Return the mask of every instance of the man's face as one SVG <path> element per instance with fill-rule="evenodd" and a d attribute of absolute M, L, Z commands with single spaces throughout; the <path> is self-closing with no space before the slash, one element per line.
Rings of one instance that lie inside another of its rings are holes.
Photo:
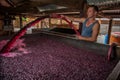
<path fill-rule="evenodd" d="M 87 11 L 87 16 L 88 18 L 93 17 L 95 17 L 97 13 L 94 9 L 93 7 L 89 7 Z"/>

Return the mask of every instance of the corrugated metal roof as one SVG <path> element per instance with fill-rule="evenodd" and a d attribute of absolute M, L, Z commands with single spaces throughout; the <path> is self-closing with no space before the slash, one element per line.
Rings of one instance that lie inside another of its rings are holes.
<path fill-rule="evenodd" d="M 112 3 L 120 2 L 120 0 L 87 0 L 88 4 L 91 5 L 99 5 Z"/>
<path fill-rule="evenodd" d="M 7 12 L 13 14 L 25 14 L 23 13 L 27 14 L 25 13 L 29 14 L 27 13 L 36 14 L 42 14 L 59 13 L 70 12 L 71 15 L 71 12 L 75 12 L 79 12 L 82 13 L 79 16 L 79 13 L 78 13 L 79 17 L 81 15 L 84 14 L 85 10 L 86 12 L 87 5 L 96 5 L 98 6 L 100 11 L 99 14 L 103 16 L 119 17 L 120 17 L 120 0 L 68 0 L 70 1 L 66 0 L 0 0 L 0 13 L 3 14 Z M 2 1 L 7 1 L 9 4 L 10 2 L 14 4 L 14 7 L 10 6 L 12 7 L 3 7 L 8 5 L 4 4 L 3 3 Z"/>

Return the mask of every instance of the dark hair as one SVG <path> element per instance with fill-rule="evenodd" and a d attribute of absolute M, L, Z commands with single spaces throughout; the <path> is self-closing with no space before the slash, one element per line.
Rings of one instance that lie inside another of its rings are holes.
<path fill-rule="evenodd" d="M 97 12 L 99 12 L 99 10 L 97 6 L 94 5 L 89 5 L 89 7 L 95 8 L 93 9 Z"/>

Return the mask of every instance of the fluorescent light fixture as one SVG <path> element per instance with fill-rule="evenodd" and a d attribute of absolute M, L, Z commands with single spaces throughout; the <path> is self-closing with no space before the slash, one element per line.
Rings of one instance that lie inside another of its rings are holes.
<path fill-rule="evenodd" d="M 62 9 L 66 9 L 67 7 L 55 5 L 54 4 L 50 4 L 52 5 L 49 5 L 41 7 L 37 7 L 39 11 L 40 12 L 49 11 Z"/>

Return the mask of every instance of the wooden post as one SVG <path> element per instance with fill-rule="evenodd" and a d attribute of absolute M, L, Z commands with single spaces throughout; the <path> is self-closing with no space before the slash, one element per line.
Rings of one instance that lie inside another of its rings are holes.
<path fill-rule="evenodd" d="M 82 31 L 82 24 L 83 23 L 79 22 L 79 31 L 80 35 Z"/>
<path fill-rule="evenodd" d="M 110 19 L 109 22 L 108 35 L 108 39 L 107 44 L 109 44 L 110 40 L 111 33 L 112 27 L 112 21 L 114 20 Z"/>
<path fill-rule="evenodd" d="M 39 29 L 41 29 L 41 20 L 39 23 Z"/>
<path fill-rule="evenodd" d="M 49 29 L 51 26 L 51 18 L 49 18 Z"/>
<path fill-rule="evenodd" d="M 62 19 L 60 19 L 60 25 L 62 25 Z"/>
<path fill-rule="evenodd" d="M 19 16 L 20 22 L 20 30 L 23 26 L 22 17 L 21 15 Z"/>
<path fill-rule="evenodd" d="M 82 11 L 80 13 L 80 17 L 84 17 L 82 16 L 86 17 L 87 15 L 86 14 L 88 6 L 86 2 L 85 2 L 83 6 L 84 6 Z"/>
<path fill-rule="evenodd" d="M 41 28 L 43 28 L 43 21 L 41 19 Z"/>

